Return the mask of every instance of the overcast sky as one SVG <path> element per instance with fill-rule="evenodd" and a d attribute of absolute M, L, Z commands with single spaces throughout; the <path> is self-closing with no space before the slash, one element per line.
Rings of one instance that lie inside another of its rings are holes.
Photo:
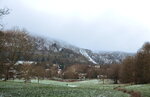
<path fill-rule="evenodd" d="M 27 29 L 30 33 L 38 35 L 42 35 L 48 37 L 65 41 L 76 46 L 93 50 L 106 51 L 118 51 L 135 52 L 142 46 L 145 41 L 150 41 L 150 4 L 149 0 L 0 0 L 0 8 L 6 7 L 11 9 L 11 13 L 2 20 L 5 25 L 5 29 L 9 29 L 16 26 Z"/>

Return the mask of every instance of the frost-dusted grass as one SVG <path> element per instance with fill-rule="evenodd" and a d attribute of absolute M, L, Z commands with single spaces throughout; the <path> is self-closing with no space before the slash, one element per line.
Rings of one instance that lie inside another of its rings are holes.
<path fill-rule="evenodd" d="M 125 88 L 129 90 L 139 91 L 140 92 L 142 97 L 150 97 L 150 84 L 146 84 L 142 85 L 136 85 L 126 86 Z"/>
<path fill-rule="evenodd" d="M 21 81 L 20 82 L 12 81 L 4 82 L 0 81 L 0 97 L 129 97 L 129 95 L 112 89 L 117 85 L 104 85 L 100 84 L 97 80 L 92 80 L 77 82 L 64 82 L 52 81 L 45 80 L 47 81 L 40 81 L 40 84 L 38 84 L 37 85 L 36 80 L 32 80 L 32 83 L 28 83 L 26 84 Z M 71 87 L 69 86 L 74 86 L 73 85 L 78 87 Z"/>

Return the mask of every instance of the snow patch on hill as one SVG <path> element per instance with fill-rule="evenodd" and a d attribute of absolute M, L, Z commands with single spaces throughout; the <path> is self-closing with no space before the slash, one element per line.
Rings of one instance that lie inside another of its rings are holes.
<path fill-rule="evenodd" d="M 80 53 L 84 56 L 90 60 L 88 61 L 90 61 L 95 64 L 97 64 L 97 62 L 96 62 L 89 56 L 85 50 L 80 49 Z"/>

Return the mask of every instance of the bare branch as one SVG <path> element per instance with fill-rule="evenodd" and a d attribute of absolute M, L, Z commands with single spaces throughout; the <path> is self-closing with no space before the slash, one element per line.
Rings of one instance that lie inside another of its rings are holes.
<path fill-rule="evenodd" d="M 0 9 L 0 17 L 5 16 L 3 15 L 8 15 L 10 13 L 8 8 L 2 8 L 4 9 Z"/>

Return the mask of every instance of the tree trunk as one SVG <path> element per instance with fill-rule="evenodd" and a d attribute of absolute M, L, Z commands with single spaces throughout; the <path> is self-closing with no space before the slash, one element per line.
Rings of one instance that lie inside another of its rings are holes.
<path fill-rule="evenodd" d="M 38 85 L 39 83 L 39 76 L 38 78 Z"/>
<path fill-rule="evenodd" d="M 118 84 L 118 79 L 114 79 L 114 84 Z"/>
<path fill-rule="evenodd" d="M 7 81 L 9 78 L 9 68 L 7 68 L 5 73 L 5 77 L 4 81 Z"/>

